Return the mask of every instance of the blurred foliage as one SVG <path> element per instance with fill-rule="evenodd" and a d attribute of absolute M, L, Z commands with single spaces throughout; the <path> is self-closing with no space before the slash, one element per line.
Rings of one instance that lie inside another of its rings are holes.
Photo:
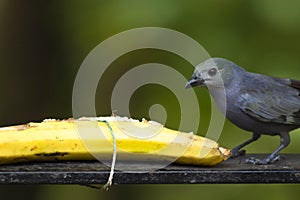
<path fill-rule="evenodd" d="M 170 28 L 182 32 L 199 42 L 212 56 L 224 57 L 234 61 L 248 70 L 280 77 L 289 77 L 300 80 L 300 59 L 299 55 L 300 49 L 300 1 L 258 0 L 246 1 L 234 0 L 186 1 L 174 0 L 154 1 L 122 0 L 103 1 L 57 0 L 46 1 L 30 0 L 26 1 L 8 0 L 0 0 L 0 90 L 4 91 L 0 100 L 0 126 L 41 120 L 48 117 L 55 118 L 66 118 L 72 116 L 72 87 L 78 69 L 89 52 L 102 41 L 115 34 L 133 28 L 150 26 Z M 73 199 L 115 199 L 126 196 L 130 198 L 183 199 L 181 198 L 238 199 L 268 198 L 277 199 L 298 199 L 298 185 L 239 185 L 143 186 L 117 186 L 107 193 L 103 193 L 73 186 L 53 186 L 30 188 L 31 198 L 41 199 L 48 198 L 63 199 L 71 197 Z M 110 115 L 110 96 L 114 85 L 120 76 L 134 66 L 151 62 L 163 63 L 176 69 L 188 79 L 194 69 L 184 60 L 172 54 L 156 50 L 139 50 L 121 56 L 110 67 L 98 88 L 96 100 L 102 102 L 97 105 L 97 114 L 102 115 Z M 132 116 L 140 118 L 149 117 L 148 112 L 150 106 L 154 104 L 163 104 L 168 114 L 167 127 L 177 128 L 180 117 L 179 105 L 174 95 L 165 87 L 154 85 L 148 85 L 138 89 L 131 98 L 130 109 Z M 227 122 L 219 141 L 224 146 L 232 147 L 251 136 Z M 207 90 L 196 88 L 201 110 L 200 133 L 206 132 L 210 117 L 210 103 Z M 271 152 L 279 143 L 279 137 L 264 136 L 262 139 L 247 148 L 248 152 Z M 285 152 L 300 152 L 300 131 L 292 135 L 292 143 Z M 23 189 L 12 187 L 15 189 L 1 187 L 1 199 L 11 197 L 13 189 L 20 191 Z M 26 199 L 26 195 L 22 193 L 14 193 Z"/>

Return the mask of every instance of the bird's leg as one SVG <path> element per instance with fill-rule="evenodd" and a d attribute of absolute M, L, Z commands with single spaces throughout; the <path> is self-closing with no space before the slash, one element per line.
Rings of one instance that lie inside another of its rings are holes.
<path fill-rule="evenodd" d="M 264 159 L 260 160 L 252 157 L 246 160 L 247 163 L 256 164 L 264 165 L 268 164 L 273 163 L 281 158 L 280 157 L 278 154 L 281 150 L 288 146 L 290 142 L 290 137 L 289 133 L 285 132 L 286 133 L 280 133 L 280 146 L 271 154 Z"/>
<path fill-rule="evenodd" d="M 237 157 L 245 154 L 246 151 L 244 150 L 240 150 L 240 149 L 253 142 L 259 139 L 261 135 L 262 134 L 253 133 L 252 138 L 243 143 L 232 149 L 232 157 Z"/>

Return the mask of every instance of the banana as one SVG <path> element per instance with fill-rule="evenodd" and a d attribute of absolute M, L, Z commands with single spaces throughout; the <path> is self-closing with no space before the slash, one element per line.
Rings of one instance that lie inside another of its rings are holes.
<path fill-rule="evenodd" d="M 63 120 L 45 120 L 40 123 L 30 123 L 23 125 L 13 126 L 0 128 L 0 164 L 5 164 L 25 162 L 55 161 L 64 160 L 96 160 L 111 160 L 111 156 L 113 151 L 113 140 L 112 136 L 116 138 L 117 154 L 117 160 L 150 161 L 159 161 L 198 165 L 211 166 L 215 165 L 229 158 L 231 154 L 230 150 L 219 146 L 215 141 L 189 133 L 180 132 L 166 128 L 159 123 L 145 120 L 141 121 L 119 117 L 101 117 L 97 118 L 87 118 Z"/>

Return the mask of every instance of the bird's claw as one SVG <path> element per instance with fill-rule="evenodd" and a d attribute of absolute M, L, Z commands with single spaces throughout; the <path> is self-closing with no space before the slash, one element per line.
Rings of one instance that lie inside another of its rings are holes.
<path fill-rule="evenodd" d="M 232 153 L 231 157 L 233 158 L 238 157 L 244 155 L 245 155 L 246 151 L 247 150 L 244 150 L 232 149 Z"/>
<path fill-rule="evenodd" d="M 268 157 L 264 159 L 256 159 L 258 158 L 251 157 L 245 160 L 245 162 L 249 164 L 260 165 L 264 165 L 271 164 L 279 160 L 280 160 L 281 156 L 280 158 L 280 155 L 278 155 L 273 158 Z"/>
<path fill-rule="evenodd" d="M 108 191 L 112 184 L 112 181 L 108 181 L 108 182 L 100 188 L 103 190 Z"/>

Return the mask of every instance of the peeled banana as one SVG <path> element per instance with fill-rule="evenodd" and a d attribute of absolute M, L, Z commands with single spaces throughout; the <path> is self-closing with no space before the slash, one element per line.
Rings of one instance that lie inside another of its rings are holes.
<path fill-rule="evenodd" d="M 113 150 L 113 136 L 116 140 L 117 154 L 117 160 L 151 161 L 162 161 L 198 165 L 213 166 L 229 158 L 231 153 L 229 149 L 220 147 L 215 141 L 189 133 L 181 132 L 169 129 L 158 123 L 144 120 L 140 121 L 126 118 L 116 117 L 100 117 L 98 118 L 87 118 L 63 120 L 45 120 L 40 123 L 30 123 L 23 125 L 0 128 L 0 164 L 4 164 L 24 162 L 56 161 L 63 160 L 92 160 L 97 159 L 101 161 L 110 160 Z"/>

